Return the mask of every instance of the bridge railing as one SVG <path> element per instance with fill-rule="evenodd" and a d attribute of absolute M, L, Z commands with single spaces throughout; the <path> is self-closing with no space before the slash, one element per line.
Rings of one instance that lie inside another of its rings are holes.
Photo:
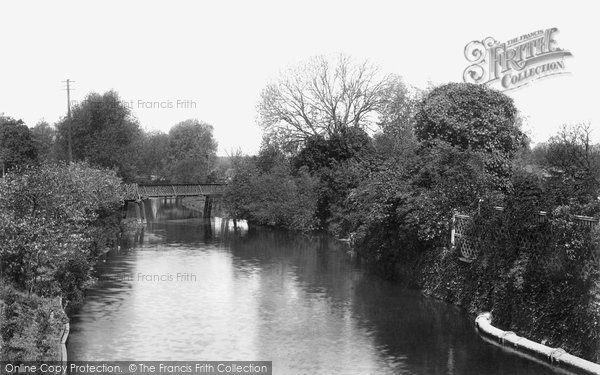
<path fill-rule="evenodd" d="M 481 248 L 482 242 L 478 233 L 473 233 L 473 217 L 464 214 L 455 213 L 452 219 L 450 245 L 458 250 L 462 260 L 469 262 L 477 258 Z M 578 215 L 574 215 L 574 221 L 576 225 L 582 228 L 590 229 L 600 224 L 598 218 Z M 540 223 L 548 221 L 548 214 L 544 211 L 540 211 L 537 217 Z M 525 238 L 520 241 L 525 245 L 531 245 L 531 241 L 535 239 Z M 504 211 L 504 207 L 494 207 L 498 211 Z"/>
<path fill-rule="evenodd" d="M 221 195 L 226 184 L 172 184 L 148 185 L 126 184 L 125 187 L 126 192 L 125 195 L 125 200 L 135 200 L 154 197 L 194 196 Z"/>

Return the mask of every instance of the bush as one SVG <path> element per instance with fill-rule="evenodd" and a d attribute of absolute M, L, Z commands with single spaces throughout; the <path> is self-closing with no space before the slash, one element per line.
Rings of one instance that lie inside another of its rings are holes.
<path fill-rule="evenodd" d="M 5 286 L 0 289 L 0 341 L 1 345 L 0 356 L 0 361 L 56 361 L 60 356 L 59 352 L 60 336 L 64 325 L 68 320 L 62 309 L 59 300 L 41 297 L 34 295 L 27 296 L 11 287 Z"/>
<path fill-rule="evenodd" d="M 82 301 L 84 288 L 91 278 L 91 272 L 102 249 L 112 244 L 118 227 L 118 209 L 122 203 L 123 193 L 121 182 L 114 171 L 94 169 L 83 163 L 31 166 L 7 175 L 0 183 L 0 281 L 8 285 L 0 290 L 0 333 L 2 345 L 1 359 L 26 361 L 37 360 L 58 360 L 58 338 L 66 317 L 60 302 L 73 306 Z"/>
<path fill-rule="evenodd" d="M 498 326 L 550 346 L 561 347 L 574 354 L 595 361 L 600 360 L 600 311 L 598 287 L 600 276 L 600 226 L 591 230 L 575 218 L 573 207 L 559 206 L 549 213 L 547 220 L 541 220 L 538 211 L 543 194 L 537 179 L 522 175 L 514 183 L 514 188 L 507 200 L 504 212 L 500 212 L 490 207 L 474 218 L 471 230 L 480 250 L 478 257 L 470 264 L 460 262 L 457 254 L 450 251 L 429 251 L 429 259 L 421 277 L 421 284 L 426 291 L 450 302 L 463 305 L 473 313 L 491 311 Z"/>
<path fill-rule="evenodd" d="M 68 303 L 68 297 L 77 293 L 74 289 L 81 289 L 88 277 L 100 248 L 110 243 L 106 235 L 114 233 L 116 220 L 113 216 L 122 203 L 123 196 L 121 181 L 113 171 L 92 169 L 85 164 L 54 165 L 46 164 L 41 166 L 30 167 L 8 175 L 0 184 L 0 241 L 4 244 L 0 249 L 0 272 L 4 280 L 11 283 L 18 289 L 45 296 L 63 296 Z M 72 267 L 75 261 L 80 267 Z"/>
<path fill-rule="evenodd" d="M 255 224 L 282 227 L 302 231 L 309 231 L 315 229 L 316 225 L 315 214 L 317 202 L 317 193 L 318 181 L 303 170 L 295 176 L 291 174 L 288 162 L 284 159 L 275 159 L 267 172 L 259 169 L 254 160 L 239 157 L 235 163 L 235 174 L 229 183 L 225 195 L 225 207 L 231 217 L 245 219 Z"/>

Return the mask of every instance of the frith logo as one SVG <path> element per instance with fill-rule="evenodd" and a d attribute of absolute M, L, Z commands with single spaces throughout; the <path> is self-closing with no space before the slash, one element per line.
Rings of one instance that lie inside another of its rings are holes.
<path fill-rule="evenodd" d="M 563 74 L 567 73 L 564 58 L 573 56 L 570 51 L 559 48 L 554 38 L 558 31 L 557 27 L 544 30 L 540 30 L 512 39 L 507 42 L 501 43 L 491 37 L 478 41 L 473 41 L 466 46 L 464 52 L 466 59 L 473 64 L 466 68 L 463 74 L 464 82 L 471 83 L 486 84 L 502 91 L 512 90 L 526 85 L 536 80 L 550 76 Z"/>

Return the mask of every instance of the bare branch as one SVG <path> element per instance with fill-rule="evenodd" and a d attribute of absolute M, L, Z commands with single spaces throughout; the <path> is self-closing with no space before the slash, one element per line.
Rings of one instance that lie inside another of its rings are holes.
<path fill-rule="evenodd" d="M 269 85 L 263 90 L 259 107 L 259 124 L 266 133 L 275 135 L 285 143 L 284 134 L 292 142 L 302 142 L 312 136 L 320 135 L 326 137 L 330 137 L 349 127 L 358 127 L 371 130 L 376 123 L 374 118 L 383 105 L 381 98 L 386 89 L 388 76 L 378 80 L 379 70 L 366 61 L 355 65 L 349 56 L 339 55 L 333 66 L 322 56 L 313 58 L 307 63 L 289 70 L 274 83 Z"/>

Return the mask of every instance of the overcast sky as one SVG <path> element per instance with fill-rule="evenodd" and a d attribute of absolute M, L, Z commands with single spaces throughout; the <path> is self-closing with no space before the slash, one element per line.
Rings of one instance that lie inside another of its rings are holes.
<path fill-rule="evenodd" d="M 68 78 L 75 81 L 72 100 L 81 100 L 88 93 L 115 89 L 124 101 L 131 103 L 133 111 L 144 129 L 166 131 L 177 122 L 190 118 L 197 118 L 214 126 L 220 154 L 239 148 L 248 153 L 257 152 L 262 135 L 256 121 L 256 108 L 262 88 L 286 67 L 318 54 L 348 53 L 356 59 L 368 59 L 387 73 L 398 73 L 410 84 L 423 89 L 430 83 L 461 82 L 464 69 L 469 65 L 464 56 L 464 47 L 469 42 L 491 36 L 502 42 L 536 30 L 557 27 L 560 31 L 555 38 L 559 47 L 572 51 L 573 57 L 566 60 L 567 70 L 572 74 L 547 78 L 508 93 L 527 120 L 525 128 L 535 142 L 545 141 L 562 123 L 591 122 L 595 129 L 595 139 L 600 140 L 600 109 L 597 92 L 600 88 L 598 33 L 596 23 L 598 15 L 596 2 L 496 1 L 485 5 L 480 1 L 399 2 L 251 1 L 82 1 L 64 2 L 55 0 L 39 2 L 15 1 L 1 3 L 0 113 L 24 120 L 30 127 L 43 118 L 52 124 L 67 113 L 62 81 Z M 172 102 L 173 108 L 144 108 L 144 102 Z"/>

